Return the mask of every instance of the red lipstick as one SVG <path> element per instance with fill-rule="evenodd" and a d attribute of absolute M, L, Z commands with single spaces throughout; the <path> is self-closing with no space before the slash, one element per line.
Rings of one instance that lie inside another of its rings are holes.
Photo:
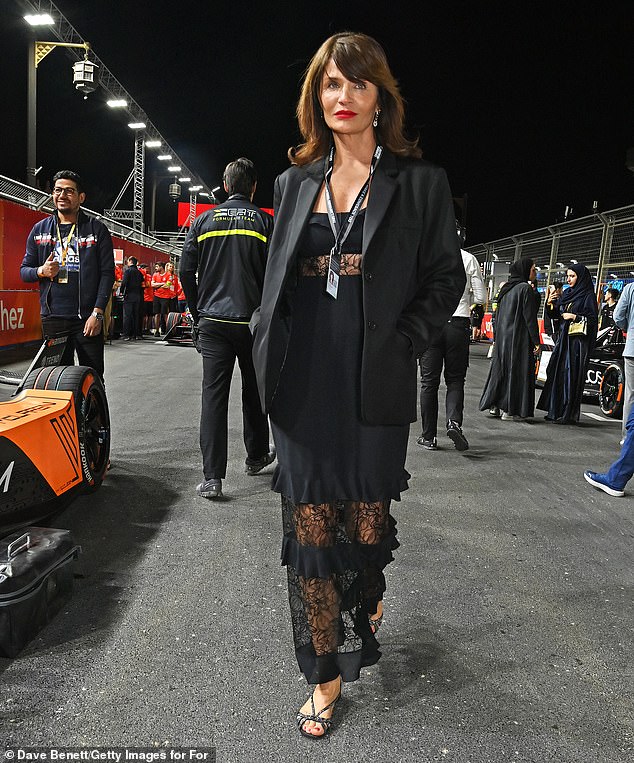
<path fill-rule="evenodd" d="M 347 110 L 341 110 L 335 113 L 336 118 L 337 117 L 347 119 L 351 118 L 357 115 L 355 112 Z"/>

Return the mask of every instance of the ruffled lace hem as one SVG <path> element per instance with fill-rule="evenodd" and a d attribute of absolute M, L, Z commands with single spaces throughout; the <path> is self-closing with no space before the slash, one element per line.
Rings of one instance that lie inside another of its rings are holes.
<path fill-rule="evenodd" d="M 397 539 L 396 521 L 390 514 L 388 517 L 389 529 L 384 538 L 377 544 L 363 544 L 355 541 L 341 542 L 325 547 L 309 546 L 300 544 L 293 533 L 284 534 L 281 552 L 281 565 L 293 568 L 299 576 L 306 578 L 319 578 L 326 579 L 335 574 L 345 573 L 352 570 L 361 571 L 370 567 L 382 570 L 395 559 L 392 553 L 400 545 Z"/>
<path fill-rule="evenodd" d="M 296 657 L 300 670 L 306 678 L 309 684 L 323 683 L 334 680 L 340 675 L 344 682 L 351 682 L 359 679 L 361 669 L 376 664 L 382 656 L 378 643 L 374 637 L 369 632 L 369 637 L 364 642 L 362 648 L 351 652 L 338 652 L 317 656 L 311 644 L 296 649 Z"/>
<path fill-rule="evenodd" d="M 409 488 L 408 481 L 412 476 L 404 469 L 400 478 L 393 480 L 391 484 L 373 484 L 367 477 L 356 479 L 352 477 L 348 477 L 345 485 L 331 475 L 322 478 L 316 477 L 307 478 L 304 474 L 294 474 L 277 466 L 272 479 L 272 490 L 287 497 L 295 503 L 318 504 L 332 501 L 334 495 L 338 500 L 372 502 L 390 500 L 401 501 L 401 493 Z"/>

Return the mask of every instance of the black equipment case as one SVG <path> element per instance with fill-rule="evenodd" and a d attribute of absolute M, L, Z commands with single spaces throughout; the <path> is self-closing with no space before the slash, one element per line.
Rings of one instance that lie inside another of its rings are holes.
<path fill-rule="evenodd" d="M 73 585 L 73 563 L 82 549 L 75 544 L 69 531 L 60 529 L 33 527 L 28 527 L 0 539 L 0 657 L 15 657 L 23 648 L 53 617 L 71 596 Z"/>

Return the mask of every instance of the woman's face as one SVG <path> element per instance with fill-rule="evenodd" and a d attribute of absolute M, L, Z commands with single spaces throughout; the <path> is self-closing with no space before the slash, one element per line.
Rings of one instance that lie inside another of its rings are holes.
<path fill-rule="evenodd" d="M 343 135 L 361 134 L 369 130 L 373 130 L 373 122 L 375 113 L 378 108 L 378 89 L 376 85 L 364 80 L 354 82 L 346 78 L 331 59 L 325 69 L 321 85 L 320 100 L 326 124 L 333 132 Z"/>
<path fill-rule="evenodd" d="M 535 281 L 537 277 L 537 272 L 535 264 L 534 263 L 531 267 L 529 276 L 529 280 L 531 281 Z"/>
<path fill-rule="evenodd" d="M 567 282 L 570 287 L 574 287 L 577 281 L 577 274 L 572 270 L 567 270 L 566 278 Z"/>

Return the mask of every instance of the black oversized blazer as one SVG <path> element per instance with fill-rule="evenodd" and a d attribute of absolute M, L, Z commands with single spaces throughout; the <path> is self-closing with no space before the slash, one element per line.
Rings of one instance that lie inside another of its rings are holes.
<path fill-rule="evenodd" d="M 402 159 L 385 150 L 374 173 L 364 222 L 362 260 L 364 332 L 360 386 L 362 420 L 367 424 L 402 425 L 416 420 L 417 402 L 417 375 L 416 362 L 434 336 L 455 310 L 466 283 L 449 186 L 444 170 L 422 160 Z M 275 226 L 270 245 L 261 305 L 252 322 L 254 337 L 253 353 L 263 410 L 268 413 L 277 388 L 289 338 L 292 318 L 290 297 L 296 282 L 298 250 L 323 181 L 324 162 L 318 161 L 303 167 L 293 166 L 277 178 L 275 186 Z"/>

